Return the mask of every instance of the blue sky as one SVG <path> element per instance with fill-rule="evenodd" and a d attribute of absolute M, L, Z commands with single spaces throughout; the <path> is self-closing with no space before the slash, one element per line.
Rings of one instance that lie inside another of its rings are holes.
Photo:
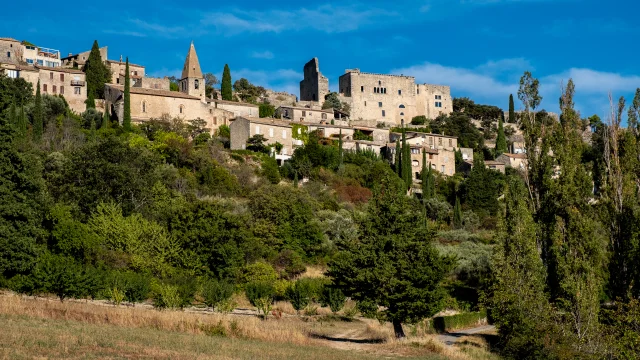
<path fill-rule="evenodd" d="M 133 5 L 103 6 L 77 8 L 44 2 L 26 12 L 23 4 L 11 1 L 4 5 L 0 23 L 0 36 L 28 40 L 41 46 L 59 49 L 64 55 L 89 49 L 94 39 L 109 47 L 109 57 L 129 56 L 131 62 L 145 65 L 150 76 L 179 75 L 190 41 L 194 41 L 203 71 L 220 75 L 225 63 L 229 63 L 234 81 L 243 76 L 255 84 L 298 94 L 303 64 L 314 56 L 319 58 L 321 70 L 329 79 L 331 88 L 335 91 L 338 78 L 348 68 L 359 68 L 363 71 L 412 75 L 420 82 L 451 85 L 453 97 L 467 96 L 479 102 L 507 108 L 509 94 L 517 92 L 519 78 L 526 69 L 542 81 L 543 107 L 556 112 L 561 83 L 572 77 L 576 85 L 576 103 L 583 116 L 607 114 L 609 90 L 616 98 L 622 95 L 630 102 L 636 87 L 640 87 L 640 66 L 638 44 L 640 26 L 635 20 L 640 7 L 635 1 L 521 0 L 324 1 L 257 1 L 213 2 L 194 4 L 158 0 L 137 2 Z"/>

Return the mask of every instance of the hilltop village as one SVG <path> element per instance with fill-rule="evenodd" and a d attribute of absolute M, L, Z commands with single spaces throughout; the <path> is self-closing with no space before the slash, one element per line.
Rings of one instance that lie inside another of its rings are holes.
<path fill-rule="evenodd" d="M 457 171 L 469 172 L 473 165 L 473 149 L 462 147 L 456 137 L 421 131 L 413 131 L 415 118 L 432 119 L 451 114 L 453 110 L 453 99 L 448 85 L 418 84 L 413 76 L 369 73 L 356 69 L 348 69 L 338 78 L 338 93 L 330 93 L 329 79 L 321 73 L 318 57 L 312 59 L 303 66 L 304 77 L 300 82 L 300 96 L 267 90 L 252 102 L 244 101 L 235 92 L 231 100 L 223 100 L 219 88 L 207 94 L 205 90 L 205 80 L 195 46 L 192 42 L 188 49 L 180 79 L 175 79 L 174 89 L 170 77 L 156 78 L 147 76 L 144 65 L 129 63 L 130 99 L 130 114 L 134 124 L 162 118 L 188 120 L 201 119 L 206 123 L 206 127 L 213 135 L 222 125 L 230 128 L 230 149 L 235 150 L 247 149 L 247 141 L 258 135 L 263 137 L 265 145 L 279 149 L 273 153 L 279 165 L 290 159 L 296 148 L 303 145 L 303 140 L 308 133 L 316 130 L 319 136 L 335 140 L 341 139 L 344 150 L 367 150 L 383 156 L 394 163 L 396 143 L 401 137 L 399 129 L 406 128 L 406 142 L 410 144 L 413 173 L 418 181 L 424 153 L 429 167 L 445 176 L 453 175 Z M 73 111 L 81 115 L 86 109 L 87 96 L 86 76 L 83 70 L 90 55 L 89 50 L 61 57 L 59 50 L 41 47 L 9 38 L 0 38 L 0 72 L 11 78 L 23 78 L 33 85 L 34 93 L 39 80 L 42 94 L 63 96 Z M 124 116 L 125 63 L 121 55 L 118 60 L 110 60 L 107 46 L 99 48 L 101 59 L 109 70 L 110 76 L 101 99 L 95 99 L 95 108 L 122 123 Z M 526 162 L 523 140 L 514 126 L 508 150 L 494 160 L 486 160 L 486 167 L 504 172 L 507 167 L 525 168 Z M 274 105 L 275 111 L 265 116 L 260 116 L 260 103 Z M 464 160 L 456 166 L 456 152 Z"/>

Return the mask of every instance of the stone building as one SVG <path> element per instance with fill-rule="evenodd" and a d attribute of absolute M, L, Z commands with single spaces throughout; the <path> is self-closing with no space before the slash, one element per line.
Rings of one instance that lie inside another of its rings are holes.
<path fill-rule="evenodd" d="M 82 113 L 86 110 L 86 106 L 85 102 L 87 98 L 86 79 L 85 73 L 80 70 L 60 67 L 46 67 L 36 66 L 35 68 L 39 70 L 39 75 L 38 79 L 40 80 L 42 94 L 57 95 L 63 95 L 69 105 L 70 109 L 78 113 Z M 35 84 L 37 87 L 37 79 Z"/>
<path fill-rule="evenodd" d="M 422 169 L 423 150 L 426 154 L 427 167 L 428 166 L 446 176 L 450 176 L 454 175 L 456 170 L 455 159 L 455 152 L 441 149 L 432 149 L 424 145 L 412 145 L 409 145 L 411 149 L 411 159 L 412 171 L 414 180 L 419 180 Z M 385 153 L 390 162 L 395 163 L 396 145 L 395 143 L 387 143 Z"/>
<path fill-rule="evenodd" d="M 89 57 L 91 50 L 79 53 L 75 54 L 69 53 L 68 56 L 61 59 L 63 68 L 64 67 L 82 69 L 86 63 Z M 105 61 L 108 59 L 108 48 L 109 47 L 105 46 L 98 49 L 102 60 Z"/>
<path fill-rule="evenodd" d="M 109 60 L 104 61 L 111 72 L 111 83 L 116 84 L 120 84 L 124 85 L 124 78 L 126 67 L 126 62 L 122 62 L 122 59 L 119 60 L 121 61 Z M 137 81 L 145 76 L 145 66 L 129 63 L 130 77 L 133 80 Z"/>
<path fill-rule="evenodd" d="M 275 119 L 245 117 L 241 116 L 233 120 L 230 126 L 230 146 L 231 150 L 242 150 L 246 149 L 248 139 L 255 135 L 263 135 L 266 140 L 266 145 L 273 145 L 278 142 L 283 145 L 281 152 L 276 155 L 276 159 L 280 165 L 285 161 L 290 159 L 295 147 L 303 144 L 299 141 L 295 141 L 293 137 L 293 128 L 289 122 Z"/>
<path fill-rule="evenodd" d="M 438 134 L 414 132 L 410 131 L 406 131 L 406 142 L 413 145 L 424 145 L 431 149 L 440 149 L 450 151 L 454 151 L 458 150 L 458 139 L 455 137 Z M 397 132 L 392 132 L 389 137 L 391 142 L 395 142 L 397 140 L 401 140 L 402 134 Z"/>
<path fill-rule="evenodd" d="M 10 38 L 0 38 L 0 63 L 10 63 L 45 66 L 48 67 L 57 67 L 61 66 L 60 54 L 59 50 L 41 47 L 18 41 L 18 40 Z"/>
<path fill-rule="evenodd" d="M 232 113 L 234 117 L 240 116 L 249 117 L 259 117 L 259 105 L 229 101 L 214 99 L 209 99 L 209 98 L 205 101 L 215 108 L 224 110 L 228 111 Z"/>
<path fill-rule="evenodd" d="M 329 79 L 322 75 L 319 69 L 319 63 L 318 58 L 315 57 L 304 65 L 304 78 L 300 83 L 300 101 L 310 101 L 322 103 L 329 92 Z"/>
<path fill-rule="evenodd" d="M 522 153 L 515 154 L 511 153 L 504 153 L 497 157 L 496 161 L 504 163 L 506 167 L 514 168 L 520 170 L 524 170 L 527 165 L 527 155 Z"/>
<path fill-rule="evenodd" d="M 504 174 L 506 170 L 506 164 L 500 161 L 486 160 L 484 162 L 486 168 L 492 170 L 498 171 Z M 472 160 L 468 160 L 462 162 L 458 168 L 457 171 L 468 175 L 473 168 L 474 164 Z"/>
<path fill-rule="evenodd" d="M 334 111 L 331 109 L 314 109 L 302 107 L 290 106 L 282 106 L 276 109 L 276 118 L 284 119 L 301 122 L 320 123 L 330 123 L 334 116 Z"/>
<path fill-rule="evenodd" d="M 344 75 L 339 77 L 339 99 L 350 105 L 350 118 L 361 120 L 374 120 L 379 123 L 400 125 L 403 121 L 408 124 L 414 116 L 423 115 L 430 119 L 434 119 L 441 114 L 450 114 L 453 109 L 449 86 L 440 85 L 416 84 L 415 78 L 411 76 L 368 73 L 362 72 L 358 69 L 347 69 Z"/>

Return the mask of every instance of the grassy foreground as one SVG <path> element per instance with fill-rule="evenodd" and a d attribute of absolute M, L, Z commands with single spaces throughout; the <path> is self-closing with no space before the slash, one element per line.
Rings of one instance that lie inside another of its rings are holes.
<path fill-rule="evenodd" d="M 345 359 L 386 359 L 400 357 L 404 359 L 496 359 L 495 355 L 489 353 L 482 343 L 447 348 L 432 337 L 423 337 L 397 343 L 391 338 L 391 329 L 376 322 L 356 321 L 351 323 L 318 321 L 293 316 L 263 321 L 254 316 L 226 315 L 180 311 L 162 311 L 141 307 L 119 307 L 83 301 L 70 301 L 62 303 L 56 300 L 26 298 L 15 295 L 0 294 L 0 359 L 24 359 L 28 358 L 115 359 L 125 358 L 156 359 Z"/>

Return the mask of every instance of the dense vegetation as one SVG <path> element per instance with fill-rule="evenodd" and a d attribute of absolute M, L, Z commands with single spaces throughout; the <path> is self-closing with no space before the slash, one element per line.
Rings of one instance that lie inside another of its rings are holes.
<path fill-rule="evenodd" d="M 395 166 L 374 152 L 343 151 L 340 141 L 323 138 L 315 131 L 304 135 L 304 146 L 295 150 L 292 159 L 279 168 L 270 154 L 277 151 L 258 137 L 251 138 L 247 151 L 227 151 L 229 128 L 221 126 L 212 137 L 202 121 L 162 118 L 126 128 L 92 108 L 80 116 L 70 112 L 64 98 L 35 93 L 25 80 L 0 77 L 0 286 L 24 293 L 51 293 L 63 300 L 69 297 L 109 298 L 112 302 L 153 300 L 156 307 L 183 308 L 197 301 L 223 312 L 232 310 L 231 293 L 242 291 L 266 318 L 275 299 L 288 299 L 299 312 L 318 302 L 340 312 L 347 296 L 357 302 L 360 313 L 393 323 L 397 336 L 404 336 L 402 324 L 418 322 L 446 309 L 478 313 L 459 318 L 475 318 L 484 311 L 499 328 L 499 350 L 507 358 L 638 358 L 640 338 L 639 243 L 640 204 L 637 185 L 640 181 L 640 89 L 628 110 L 628 129 L 620 127 L 625 107 L 623 98 L 606 123 L 595 117 L 583 120 L 574 108 L 572 81 L 563 90 L 559 120 L 539 111 L 538 81 L 526 72 L 517 95 L 526 110 L 518 116 L 530 157 L 527 171 L 502 174 L 484 167 L 484 153 L 479 151 L 469 174 L 444 177 L 423 166 L 420 185 L 412 183 L 405 136 L 397 144 Z M 465 110 L 427 122 L 430 130 L 459 136 L 461 145 L 482 150 L 484 135 L 473 125 Z M 316 264 L 328 268 L 325 279 L 299 278 L 307 266 Z M 587 124 L 595 130 L 589 143 L 582 135 Z M 490 107 L 475 110 L 503 117 Z M 504 151 L 503 133 L 495 152 Z"/>

